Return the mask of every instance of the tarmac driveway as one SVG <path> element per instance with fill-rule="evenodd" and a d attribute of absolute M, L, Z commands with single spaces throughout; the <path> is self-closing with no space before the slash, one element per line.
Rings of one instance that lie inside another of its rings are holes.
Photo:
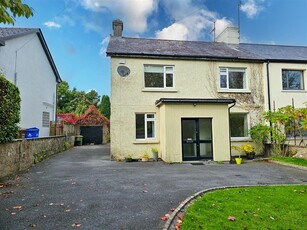
<path fill-rule="evenodd" d="M 75 228 L 86 229 L 159 229 L 165 224 L 159 218 L 169 212 L 170 208 L 175 208 L 187 197 L 198 191 L 211 187 L 231 185 L 283 184 L 307 183 L 307 172 L 302 170 L 287 167 L 268 163 L 249 163 L 241 165 L 219 164 L 202 165 L 180 164 L 167 164 L 160 162 L 136 162 L 128 163 L 109 161 L 109 146 L 88 146 L 76 147 L 68 151 L 54 156 L 31 168 L 14 181 L 6 181 L 13 184 L 0 189 L 0 229 L 71 229 Z"/>

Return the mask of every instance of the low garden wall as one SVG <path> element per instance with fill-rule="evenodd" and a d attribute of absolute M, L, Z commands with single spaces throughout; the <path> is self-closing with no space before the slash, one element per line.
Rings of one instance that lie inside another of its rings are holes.
<path fill-rule="evenodd" d="M 29 139 L 19 139 L 9 143 L 4 144 L 0 144 L 0 179 L 8 176 L 16 174 L 27 169 L 34 163 L 40 162 L 42 160 L 56 153 L 58 153 L 67 149 L 74 145 L 74 136 L 56 136 L 54 137 L 39 138 Z"/>
<path fill-rule="evenodd" d="M 299 146 L 289 145 L 289 152 L 295 155 L 292 156 L 299 158 L 303 158 L 307 160 L 307 146 Z"/>

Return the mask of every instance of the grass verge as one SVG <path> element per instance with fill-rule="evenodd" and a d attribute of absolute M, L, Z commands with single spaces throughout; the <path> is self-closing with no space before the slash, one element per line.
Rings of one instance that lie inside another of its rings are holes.
<path fill-rule="evenodd" d="M 307 229 L 307 185 L 294 185 L 292 186 L 268 186 L 236 188 L 231 188 L 207 193 L 197 200 L 186 210 L 180 230 L 203 229 Z M 233 218 L 234 216 L 235 220 L 228 220 Z"/>
<path fill-rule="evenodd" d="M 278 161 L 291 164 L 293 164 L 307 167 L 307 160 L 301 158 L 289 157 L 273 156 L 269 158 L 272 160 Z"/>

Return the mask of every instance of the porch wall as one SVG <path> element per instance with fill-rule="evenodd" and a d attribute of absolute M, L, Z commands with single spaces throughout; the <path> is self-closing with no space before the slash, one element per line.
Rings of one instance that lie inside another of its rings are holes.
<path fill-rule="evenodd" d="M 212 136 L 213 158 L 214 161 L 230 161 L 229 129 L 228 108 L 227 104 L 180 104 L 168 104 L 161 106 L 162 111 L 165 110 L 164 114 L 160 114 L 165 116 L 165 128 L 162 128 L 160 134 L 161 140 L 165 140 L 165 143 L 161 144 L 162 155 L 162 159 L 167 162 L 182 162 L 182 150 L 181 127 L 181 118 L 212 118 Z"/>

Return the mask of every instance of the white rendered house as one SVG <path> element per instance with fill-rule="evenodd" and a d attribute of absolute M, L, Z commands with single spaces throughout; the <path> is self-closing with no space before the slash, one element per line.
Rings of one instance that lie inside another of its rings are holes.
<path fill-rule="evenodd" d="M 56 116 L 56 102 L 57 84 L 62 81 L 42 33 L 40 29 L 20 28 L 0 28 L 0 70 L 3 72 L 7 79 L 14 83 L 19 88 L 21 99 L 21 109 L 20 113 L 21 119 L 19 124 L 20 128 L 25 128 L 37 127 L 39 130 L 39 137 L 49 136 L 49 129 L 50 121 L 54 121 Z"/>

